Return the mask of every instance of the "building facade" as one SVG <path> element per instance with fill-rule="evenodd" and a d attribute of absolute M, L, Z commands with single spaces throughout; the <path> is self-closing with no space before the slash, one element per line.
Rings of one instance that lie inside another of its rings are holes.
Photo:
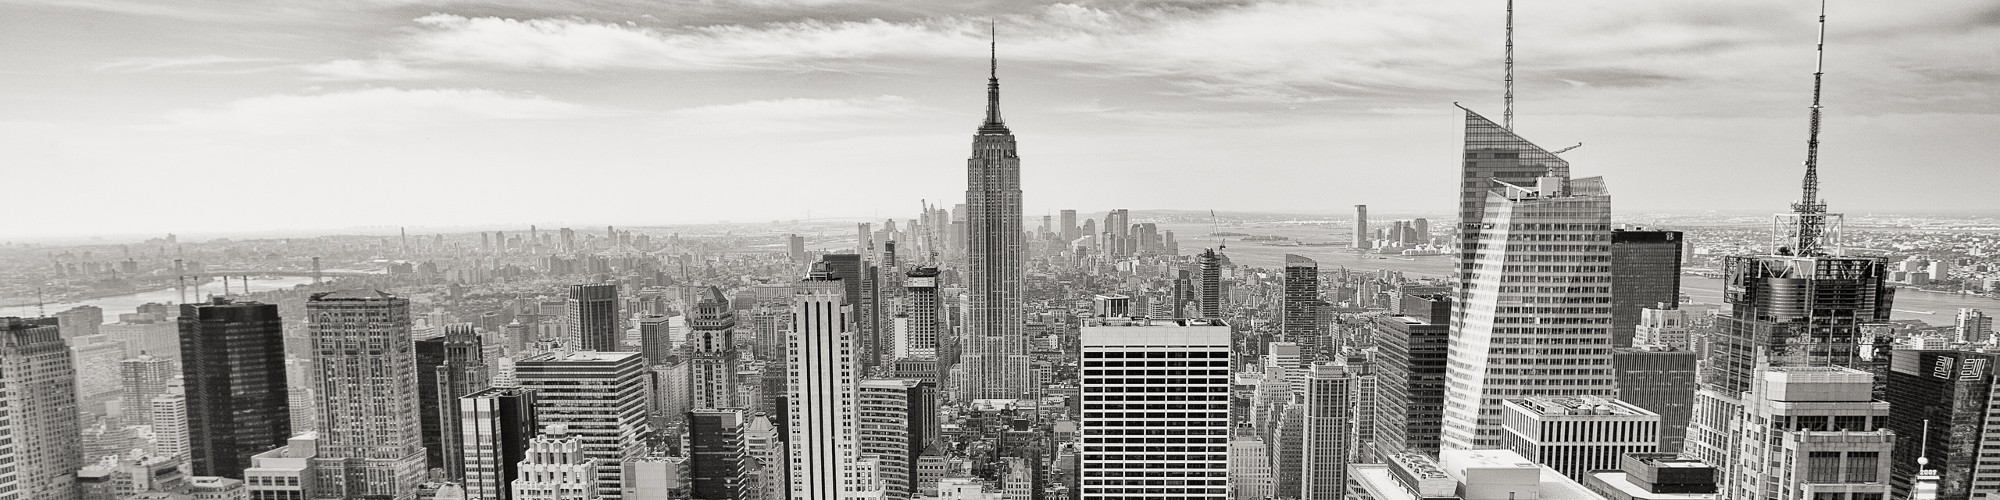
<path fill-rule="evenodd" d="M 425 455 L 420 428 L 420 409 L 408 299 L 371 289 L 316 293 L 307 301 L 308 328 L 315 357 L 320 433 L 314 463 L 316 491 L 323 498 L 375 497 L 398 500 L 412 499 L 425 474 Z"/>
<path fill-rule="evenodd" d="M 183 304 L 178 322 L 182 361 L 180 368 L 188 405 L 188 429 L 191 446 L 190 461 L 194 475 L 243 478 L 242 471 L 251 465 L 250 457 L 286 443 L 293 434 L 290 390 L 287 381 L 283 325 L 277 305 L 254 302 L 234 302 L 218 297 L 205 304 Z"/>
<path fill-rule="evenodd" d="M 1634 345 L 1633 338 L 1643 309 L 1664 304 L 1669 308 L 1679 305 L 1681 267 L 1685 242 L 1681 231 L 1630 229 L 1618 229 L 1611 232 L 1612 304 L 1612 331 L 1614 347 L 1630 347 Z"/>
<path fill-rule="evenodd" d="M 1588 471 L 1616 469 L 1623 455 L 1630 453 L 1656 453 L 1659 447 L 1660 421 L 1659 415 L 1643 408 L 1613 398 L 1585 397 L 1533 397 L 1506 401 L 1503 419 L 1502 445 L 1528 459 L 1549 467 L 1573 479 L 1583 479 Z"/>
<path fill-rule="evenodd" d="M 1193 499 L 1223 500 L 1229 497 L 1228 459 L 1230 367 L 1230 326 L 1218 320 L 1140 321 L 1082 328 L 1080 336 L 1082 356 L 1083 435 L 1088 436 L 1082 446 L 1080 498 L 1084 500 Z M 1179 483 L 1168 485 L 1148 483 L 1153 472 L 1176 477 Z"/>
<path fill-rule="evenodd" d="M 549 426 L 563 426 L 566 436 L 579 442 L 584 456 L 594 464 L 597 499 L 615 500 L 621 497 L 622 462 L 646 454 L 645 437 L 650 431 L 646 418 L 648 372 L 641 354 L 634 352 L 601 352 L 582 351 L 570 353 L 544 353 L 516 361 L 515 376 L 520 388 L 534 391 L 535 421 L 545 429 Z"/>
<path fill-rule="evenodd" d="M 565 345 L 572 349 L 586 351 L 612 352 L 624 350 L 621 340 L 624 336 L 618 304 L 618 285 L 613 283 L 571 285 L 567 297 L 566 326 L 567 330 Z"/>
<path fill-rule="evenodd" d="M 512 490 L 509 486 L 519 475 L 519 463 L 524 459 L 528 441 L 539 433 L 535 416 L 536 405 L 533 390 L 511 387 L 495 387 L 471 393 L 456 400 L 463 483 L 468 500 L 512 500 Z"/>

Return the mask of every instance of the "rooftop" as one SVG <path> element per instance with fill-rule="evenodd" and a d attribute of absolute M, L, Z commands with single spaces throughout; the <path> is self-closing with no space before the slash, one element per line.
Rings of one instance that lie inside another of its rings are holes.
<path fill-rule="evenodd" d="M 1645 416 L 1658 414 L 1618 399 L 1593 396 L 1582 396 L 1578 397 L 1531 397 L 1506 401 L 1508 404 L 1517 405 L 1530 412 L 1546 416 L 1581 415 Z"/>
<path fill-rule="evenodd" d="M 309 300 L 314 301 L 349 300 L 386 300 L 399 298 L 398 296 L 377 290 L 367 289 L 351 289 L 313 294 Z"/>

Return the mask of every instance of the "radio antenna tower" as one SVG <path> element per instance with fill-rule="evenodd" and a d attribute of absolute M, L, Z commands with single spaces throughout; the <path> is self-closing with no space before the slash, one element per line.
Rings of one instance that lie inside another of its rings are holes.
<path fill-rule="evenodd" d="M 1514 0 L 1507 0 L 1506 7 L 1505 64 L 1505 93 L 1504 98 L 1505 106 L 1503 120 L 1505 129 L 1512 131 L 1514 127 L 1514 22 Z"/>
<path fill-rule="evenodd" d="M 1810 120 L 1807 156 L 1804 162 L 1805 170 L 1802 199 L 1791 205 L 1798 219 L 1796 253 L 1803 256 L 1824 255 L 1823 240 L 1826 227 L 1826 205 L 1818 196 L 1819 185 L 1817 162 L 1822 111 L 1821 101 L 1826 23 L 1826 1 L 1822 0 L 1819 18 L 1819 29 Z"/>

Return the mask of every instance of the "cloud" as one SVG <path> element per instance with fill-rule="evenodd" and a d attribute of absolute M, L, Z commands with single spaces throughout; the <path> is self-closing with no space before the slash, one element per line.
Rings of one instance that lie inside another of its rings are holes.
<path fill-rule="evenodd" d="M 231 132 L 259 135 L 396 131 L 457 123 L 492 121 L 551 120 L 608 116 L 618 113 L 549 99 L 541 96 L 509 93 L 480 89 L 417 89 L 374 88 L 319 94 L 281 94 L 238 100 L 213 109 L 182 110 L 168 115 L 166 129 Z"/>
<path fill-rule="evenodd" d="M 134 73 L 143 72 L 166 71 L 240 72 L 261 70 L 262 68 L 245 67 L 254 64 L 267 63 L 274 60 L 267 58 L 237 57 L 218 55 L 197 55 L 199 56 L 143 57 L 116 60 L 96 67 L 96 71 L 105 72 Z"/>
<path fill-rule="evenodd" d="M 398 60 L 377 58 L 378 59 L 340 59 L 317 63 L 302 65 L 298 68 L 307 73 L 313 80 L 357 81 L 380 80 L 414 80 L 431 78 L 441 75 L 441 71 L 425 68 L 413 68 Z"/>
<path fill-rule="evenodd" d="M 923 113 L 936 112 L 902 96 L 885 95 L 869 98 L 823 99 L 799 98 L 751 101 L 680 109 L 667 113 L 665 123 L 681 133 L 691 132 L 728 135 L 798 132 L 847 132 L 871 129 L 894 125 L 899 120 Z"/>

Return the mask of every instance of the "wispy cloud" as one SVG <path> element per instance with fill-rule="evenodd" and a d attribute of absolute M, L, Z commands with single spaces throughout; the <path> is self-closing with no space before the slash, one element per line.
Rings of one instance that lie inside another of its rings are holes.
<path fill-rule="evenodd" d="M 95 70 L 103 72 L 135 73 L 140 72 L 165 71 L 241 72 L 262 70 L 266 64 L 274 60 L 269 58 L 237 57 L 218 55 L 198 55 L 194 56 L 142 57 L 115 60 L 98 66 Z"/>
<path fill-rule="evenodd" d="M 540 96 L 510 93 L 481 89 L 417 89 L 374 88 L 319 94 L 281 94 L 238 100 L 216 108 L 177 111 L 167 116 L 168 124 L 159 128 L 231 132 L 261 135 L 395 131 L 465 122 L 564 119 L 608 116 L 620 113 L 550 99 Z"/>
<path fill-rule="evenodd" d="M 442 75 L 443 71 L 427 68 L 413 68 L 398 60 L 383 58 L 374 59 L 340 59 L 317 63 L 298 66 L 314 80 L 351 81 L 414 80 L 433 78 Z"/>
<path fill-rule="evenodd" d="M 681 131 L 730 135 L 799 132 L 861 131 L 894 124 L 895 120 L 919 114 L 936 112 L 902 96 L 884 95 L 870 98 L 820 99 L 799 98 L 751 101 L 680 109 L 666 113 L 665 124 Z"/>

